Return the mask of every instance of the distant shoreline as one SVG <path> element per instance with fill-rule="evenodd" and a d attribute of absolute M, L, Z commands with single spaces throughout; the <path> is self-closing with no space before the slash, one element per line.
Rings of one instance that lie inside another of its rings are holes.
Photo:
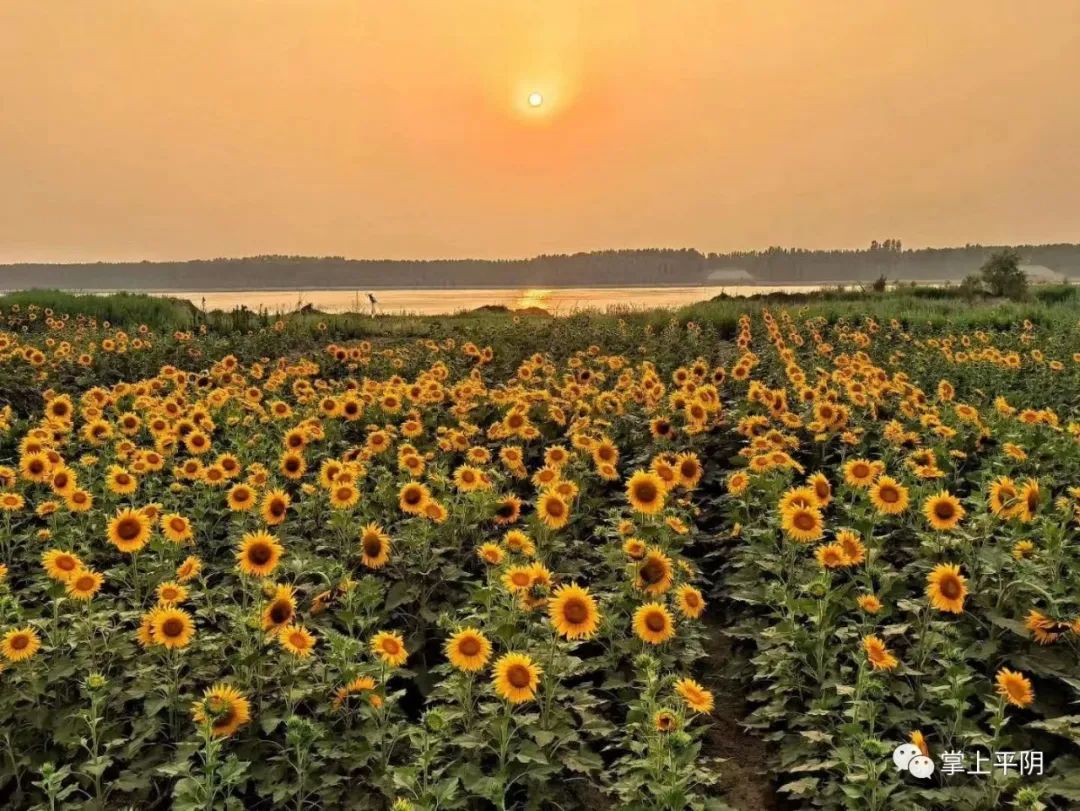
<path fill-rule="evenodd" d="M 415 291 L 454 291 L 540 289 L 544 290 L 575 289 L 707 289 L 747 287 L 807 287 L 824 288 L 840 286 L 868 286 L 871 282 L 848 279 L 826 281 L 766 280 L 743 280 L 736 282 L 718 282 L 694 284 L 673 282 L 635 283 L 593 283 L 589 282 L 548 284 L 523 282 L 519 284 L 419 285 L 395 284 L 355 286 L 333 286 L 329 285 L 295 286 L 268 285 L 257 287 L 197 287 L 144 288 L 135 286 L 126 288 L 102 287 L 0 287 L 0 293 L 10 293 L 28 290 L 56 289 L 75 294 L 113 294 L 129 292 L 149 295 L 264 292 L 271 293 L 316 292 Z M 916 280 L 890 280 L 890 284 L 915 285 L 945 285 L 959 283 L 954 279 L 920 279 Z"/>

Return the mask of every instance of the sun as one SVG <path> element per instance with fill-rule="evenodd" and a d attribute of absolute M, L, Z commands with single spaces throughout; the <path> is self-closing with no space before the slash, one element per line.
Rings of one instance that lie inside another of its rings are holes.
<path fill-rule="evenodd" d="M 527 101 L 530 107 L 537 108 L 543 104 L 544 99 L 541 93 L 534 91 L 529 94 Z"/>

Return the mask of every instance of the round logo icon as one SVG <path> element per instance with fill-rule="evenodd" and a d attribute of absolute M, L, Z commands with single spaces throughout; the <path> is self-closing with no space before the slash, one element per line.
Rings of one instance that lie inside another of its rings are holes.
<path fill-rule="evenodd" d="M 935 762 L 929 757 L 920 754 L 911 759 L 908 765 L 908 770 L 912 776 L 921 779 L 926 779 L 932 776 L 935 770 Z"/>
<path fill-rule="evenodd" d="M 921 755 L 921 750 L 913 744 L 909 743 L 898 745 L 893 753 L 893 761 L 899 771 L 907 771 L 912 760 Z"/>

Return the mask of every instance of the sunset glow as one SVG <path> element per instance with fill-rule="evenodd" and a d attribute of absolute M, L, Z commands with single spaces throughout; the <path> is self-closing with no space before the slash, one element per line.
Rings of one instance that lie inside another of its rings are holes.
<path fill-rule="evenodd" d="M 0 197 L 0 260 L 161 259 L 274 253 L 384 257 L 506 257 L 617 247 L 691 246 L 710 251 L 790 245 L 809 247 L 865 246 L 873 237 L 902 236 L 906 245 L 1069 241 L 1080 217 L 1079 107 L 1067 78 L 1080 73 L 1074 4 L 1061 0 L 1039 3 L 1037 15 L 1007 0 L 893 3 L 882 0 L 651 3 L 628 0 L 505 2 L 422 0 L 388 7 L 365 0 L 322 0 L 318 3 L 200 0 L 182 4 L 104 0 L 93 3 L 7 3 L 0 5 L 0 87 L 5 123 L 0 129 L 0 179 L 18 193 Z"/>

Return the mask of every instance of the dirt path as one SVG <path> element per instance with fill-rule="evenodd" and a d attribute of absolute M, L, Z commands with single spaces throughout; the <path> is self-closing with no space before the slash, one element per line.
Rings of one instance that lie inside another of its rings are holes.
<path fill-rule="evenodd" d="M 744 686 L 732 676 L 729 664 L 732 653 L 732 640 L 717 621 L 707 621 L 708 636 L 705 645 L 711 667 L 701 681 L 713 692 L 715 699 L 713 722 L 703 746 L 703 755 L 727 759 L 720 768 L 725 777 L 722 787 L 725 801 L 733 808 L 748 811 L 769 811 L 786 807 L 775 794 L 768 770 L 769 758 L 768 744 L 744 729 L 739 723 L 748 713 Z"/>

